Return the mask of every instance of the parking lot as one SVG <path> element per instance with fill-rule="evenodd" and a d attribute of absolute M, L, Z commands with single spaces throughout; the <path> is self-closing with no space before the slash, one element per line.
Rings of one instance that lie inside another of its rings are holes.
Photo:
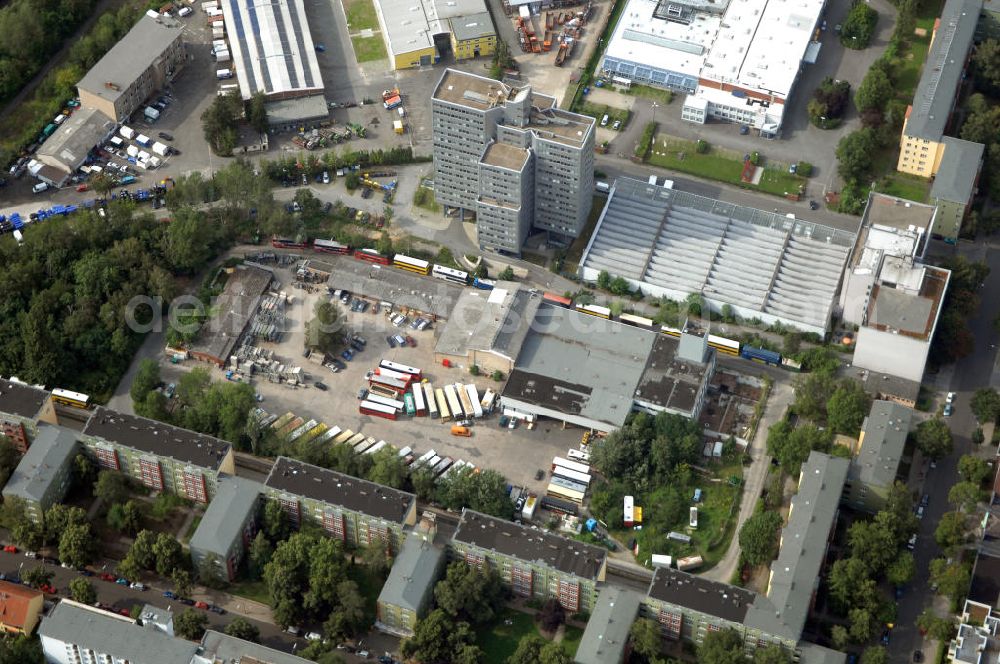
<path fill-rule="evenodd" d="M 368 386 L 364 375 L 384 359 L 421 368 L 429 381 L 440 388 L 449 383 L 475 383 L 481 395 L 488 387 L 498 392 L 502 385 L 485 376 L 472 377 L 467 367 L 445 367 L 433 362 L 433 351 L 438 332 L 434 325 L 423 331 L 393 327 L 384 313 L 374 313 L 371 307 L 364 313 L 355 313 L 338 302 L 347 330 L 361 334 L 368 346 L 349 361 L 340 360 L 347 368 L 335 373 L 303 357 L 305 337 L 304 326 L 319 299 L 329 297 L 324 286 L 314 287 L 312 292 L 292 287 L 293 275 L 290 270 L 278 268 L 276 272 L 284 291 L 293 295 L 293 301 L 286 311 L 288 330 L 279 343 L 258 343 L 260 347 L 269 349 L 283 362 L 299 366 L 309 375 L 303 387 L 293 388 L 288 385 L 254 380 L 254 388 L 263 398 L 259 406 L 268 412 L 279 416 L 290 411 L 307 420 L 311 419 L 386 441 L 398 449 L 409 445 L 417 456 L 433 449 L 437 454 L 467 461 L 481 468 L 499 471 L 513 484 L 525 486 L 539 494 L 544 494 L 545 482 L 534 479 L 538 470 L 548 471 L 553 456 L 564 456 L 567 449 L 578 446 L 582 433 L 579 429 L 562 430 L 557 422 L 541 422 L 531 431 L 520 425 L 514 430 L 499 427 L 499 412 L 474 421 L 471 438 L 450 435 L 450 424 L 424 417 L 401 416 L 395 421 L 359 414 L 358 391 Z M 396 333 L 411 336 L 416 342 L 416 346 L 390 348 L 385 337 Z M 313 386 L 318 379 L 329 389 L 324 391 Z M 222 371 L 214 371 L 215 380 L 222 379 Z M 177 367 L 164 363 L 165 373 Z M 197 366 L 189 360 L 184 366 Z"/>

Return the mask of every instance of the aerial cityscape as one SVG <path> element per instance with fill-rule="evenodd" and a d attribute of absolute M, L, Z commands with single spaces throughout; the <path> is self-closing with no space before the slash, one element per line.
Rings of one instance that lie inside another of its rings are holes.
<path fill-rule="evenodd" d="M 156 0 L 5 0 L 0 10 L 0 486 L 0 664 L 65 664 L 1000 664 L 1000 246 L 1000 0 Z"/>

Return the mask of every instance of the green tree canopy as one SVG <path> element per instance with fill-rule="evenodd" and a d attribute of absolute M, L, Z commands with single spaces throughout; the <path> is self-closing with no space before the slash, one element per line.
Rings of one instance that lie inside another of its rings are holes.
<path fill-rule="evenodd" d="M 951 453 L 953 446 L 952 434 L 946 423 L 941 418 L 933 418 L 922 422 L 918 425 L 914 436 L 917 447 L 924 455 L 933 460 L 941 459 Z"/>
<path fill-rule="evenodd" d="M 968 481 L 962 481 L 954 485 L 949 491 L 948 498 L 949 502 L 958 509 L 967 513 L 971 513 L 975 510 L 976 506 L 983 498 L 983 492 L 980 490 L 979 485 Z"/>
<path fill-rule="evenodd" d="M 648 618 L 638 618 L 633 624 L 630 630 L 630 635 L 633 651 L 651 661 L 660 654 L 662 647 L 662 641 L 659 626 L 656 622 Z"/>
<path fill-rule="evenodd" d="M 782 523 L 781 515 L 774 511 L 758 511 L 749 518 L 742 526 L 739 536 L 739 542 L 742 560 L 747 564 L 754 566 L 770 563 L 777 555 L 778 537 Z"/>
<path fill-rule="evenodd" d="M 237 617 L 228 624 L 224 629 L 224 633 L 230 636 L 252 642 L 259 642 L 260 634 L 259 628 L 243 617 Z"/>
<path fill-rule="evenodd" d="M 449 565 L 444 579 L 435 586 L 434 594 L 438 608 L 445 612 L 454 619 L 476 624 L 489 622 L 502 605 L 506 595 L 506 591 L 498 574 L 493 568 L 487 566 L 480 570 L 475 569 L 461 562 L 455 562 Z"/>
<path fill-rule="evenodd" d="M 960 457 L 958 464 L 958 474 L 965 480 L 979 486 L 990 477 L 993 472 L 991 465 L 984 459 L 971 454 L 967 454 Z"/>
<path fill-rule="evenodd" d="M 405 657 L 413 658 L 425 664 L 447 664 L 456 660 L 456 655 L 465 652 L 465 656 L 478 654 L 481 658 L 482 654 L 474 645 L 475 635 L 467 622 L 455 622 L 447 613 L 437 608 L 416 624 L 413 637 L 403 642 L 402 653 Z M 466 652 L 471 647 L 474 651 Z"/>
<path fill-rule="evenodd" d="M 994 388 L 981 388 L 976 391 L 973 396 L 970 403 L 971 408 L 978 421 L 984 424 L 988 422 L 995 422 L 1000 414 L 1000 394 Z"/>
<path fill-rule="evenodd" d="M 706 632 L 701 645 L 697 648 L 697 658 L 698 664 L 741 664 L 745 662 L 743 639 L 737 631 L 733 629 Z"/>
<path fill-rule="evenodd" d="M 147 394 L 156 388 L 160 383 L 160 371 L 159 364 L 156 360 L 149 358 L 141 360 L 135 376 L 130 387 L 130 395 L 134 403 L 144 401 Z"/>
<path fill-rule="evenodd" d="M 935 530 L 934 536 L 936 543 L 940 546 L 942 550 L 947 552 L 954 551 L 966 542 L 967 538 L 968 525 L 968 517 L 964 514 L 960 512 L 948 512 L 942 515 Z"/>
<path fill-rule="evenodd" d="M 200 640 L 204 634 L 208 622 L 208 618 L 204 612 L 191 608 L 187 608 L 174 617 L 174 629 L 176 634 L 182 638 L 194 641 Z"/>
<path fill-rule="evenodd" d="M 315 304 L 313 317 L 306 325 L 306 347 L 326 352 L 331 352 L 340 344 L 343 334 L 343 322 L 338 308 L 330 301 L 322 299 Z"/>
<path fill-rule="evenodd" d="M 92 583 L 86 577 L 76 577 L 70 581 L 69 585 L 70 595 L 75 601 L 88 605 L 93 605 L 97 600 L 97 593 Z"/>
<path fill-rule="evenodd" d="M 828 426 L 837 433 L 855 436 L 857 435 L 871 407 L 871 399 L 858 381 L 851 379 L 841 381 L 826 404 Z"/>

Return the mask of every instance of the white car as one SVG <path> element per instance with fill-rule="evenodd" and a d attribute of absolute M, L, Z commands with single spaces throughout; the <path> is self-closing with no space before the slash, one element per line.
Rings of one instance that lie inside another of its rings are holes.
<path fill-rule="evenodd" d="M 955 393 L 953 392 L 947 392 L 946 403 L 951 405 L 954 401 L 955 397 Z"/>
<path fill-rule="evenodd" d="M 143 584 L 139 582 L 134 582 L 130 584 L 130 588 L 135 590 L 144 591 L 146 590 L 146 586 Z"/>
<path fill-rule="evenodd" d="M 305 636 L 306 639 L 310 641 L 320 641 L 322 638 L 320 634 L 313 631 L 309 631 Z"/>

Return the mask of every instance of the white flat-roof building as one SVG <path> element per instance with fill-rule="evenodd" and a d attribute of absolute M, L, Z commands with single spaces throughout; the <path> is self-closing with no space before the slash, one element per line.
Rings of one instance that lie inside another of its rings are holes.
<path fill-rule="evenodd" d="M 605 53 L 601 68 L 605 75 L 688 93 L 682 112 L 682 119 L 703 124 L 710 117 L 751 125 L 763 134 L 774 135 L 780 129 L 785 103 L 794 88 L 803 61 L 814 61 L 817 52 L 812 40 L 825 0 L 732 0 L 709 3 L 696 0 L 629 0 Z"/>
<path fill-rule="evenodd" d="M 249 99 L 259 90 L 271 100 L 290 98 L 322 93 L 324 88 L 314 45 L 309 29 L 303 0 L 275 0 L 271 2 L 256 4 L 251 0 L 223 0 L 222 6 L 232 59 L 242 98 Z"/>

